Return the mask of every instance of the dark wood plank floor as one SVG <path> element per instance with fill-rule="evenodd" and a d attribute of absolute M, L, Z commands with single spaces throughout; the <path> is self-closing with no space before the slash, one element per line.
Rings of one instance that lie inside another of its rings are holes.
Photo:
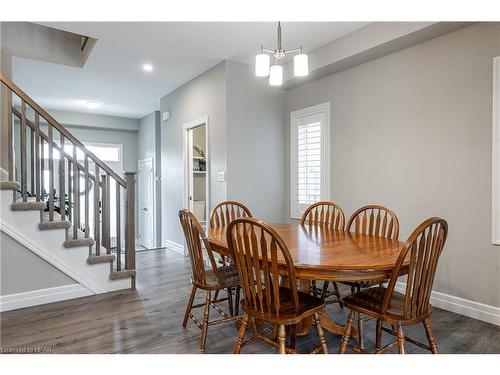
<path fill-rule="evenodd" d="M 1 315 L 0 347 L 4 348 L 49 347 L 53 353 L 198 353 L 200 330 L 190 321 L 186 330 L 180 326 L 190 289 L 189 282 L 189 265 L 187 259 L 166 250 L 142 251 L 137 254 L 138 273 L 137 290 L 129 290 L 82 298 L 7 312 Z M 431 321 L 441 353 L 500 353 L 500 327 L 435 308 Z M 234 323 L 209 327 L 206 353 L 230 353 L 237 333 Z M 316 345 L 317 338 L 314 332 L 309 336 L 298 339 L 298 350 L 305 352 Z M 257 342 L 243 348 L 243 353 L 274 353 L 273 348 Z M 374 322 L 366 322 L 366 347 L 371 350 L 374 345 Z M 328 312 L 339 322 L 344 322 L 346 315 L 337 305 L 328 305 Z M 336 353 L 341 337 L 327 333 L 329 352 Z M 405 330 L 408 335 L 423 341 L 426 337 L 421 326 Z M 407 352 L 412 353 L 426 352 L 407 343 Z M 384 343 L 391 339 L 386 333 Z"/>

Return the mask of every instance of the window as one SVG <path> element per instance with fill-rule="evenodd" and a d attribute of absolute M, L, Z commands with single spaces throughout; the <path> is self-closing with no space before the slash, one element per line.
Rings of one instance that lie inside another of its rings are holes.
<path fill-rule="evenodd" d="M 94 144 L 96 143 L 88 144 L 86 142 L 85 147 L 97 157 L 101 160 L 105 162 L 121 162 L 122 144 Z M 64 150 L 68 155 L 73 156 L 73 145 L 71 144 L 65 143 Z M 45 141 L 44 143 L 43 150 L 45 159 L 48 159 L 49 151 L 49 146 Z M 76 148 L 77 154 L 77 158 L 80 162 L 84 160 L 84 154 L 78 147 Z M 58 161 L 59 157 L 59 152 L 57 149 L 53 149 L 53 159 Z M 56 144 L 60 145 L 60 142 L 56 142 Z M 90 158 L 88 162 L 92 162 Z"/>
<path fill-rule="evenodd" d="M 494 58 L 493 87 L 493 133 L 492 156 L 492 200 L 493 204 L 492 211 L 492 243 L 496 245 L 500 245 L 500 165 L 500 56 L 495 58 Z"/>
<path fill-rule="evenodd" d="M 306 208 L 311 204 L 321 200 L 327 200 L 329 196 L 329 154 L 330 102 L 291 112 L 291 218 L 299 219 Z"/>

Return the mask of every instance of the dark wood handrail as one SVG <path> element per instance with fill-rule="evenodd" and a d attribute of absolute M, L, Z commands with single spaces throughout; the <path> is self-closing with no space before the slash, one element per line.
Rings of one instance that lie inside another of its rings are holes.
<path fill-rule="evenodd" d="M 126 188 L 128 183 L 114 171 L 105 163 L 90 151 L 74 136 L 42 108 L 21 89 L 8 78 L 1 74 L 0 75 L 0 81 L 2 82 L 20 98 L 25 102 L 36 112 L 49 123 L 68 140 L 78 147 L 103 170 L 119 183 L 122 187 Z"/>

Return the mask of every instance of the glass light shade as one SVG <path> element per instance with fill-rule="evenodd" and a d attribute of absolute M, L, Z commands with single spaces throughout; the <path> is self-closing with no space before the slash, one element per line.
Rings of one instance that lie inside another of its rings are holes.
<path fill-rule="evenodd" d="M 255 75 L 258 77 L 265 77 L 269 76 L 270 72 L 270 56 L 266 54 L 257 54 L 255 58 Z"/>
<path fill-rule="evenodd" d="M 270 68 L 269 84 L 272 86 L 278 86 L 282 85 L 283 81 L 283 69 L 281 65 L 272 65 Z"/>
<path fill-rule="evenodd" d="M 305 54 L 299 54 L 294 56 L 294 75 L 299 77 L 302 76 L 307 76 L 309 72 L 308 67 L 308 56 Z"/>

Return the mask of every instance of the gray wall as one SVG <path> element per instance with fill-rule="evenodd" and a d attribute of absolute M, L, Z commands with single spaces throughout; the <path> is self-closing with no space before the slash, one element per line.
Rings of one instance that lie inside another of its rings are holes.
<path fill-rule="evenodd" d="M 285 92 L 270 88 L 264 80 L 256 80 L 251 66 L 226 60 L 161 99 L 161 112 L 170 111 L 170 119 L 162 124 L 162 183 L 163 239 L 180 244 L 184 243 L 183 235 L 178 221 L 177 212 L 184 207 L 183 125 L 207 115 L 209 119 L 209 132 L 208 141 L 209 159 L 210 208 L 216 204 L 227 199 L 235 199 L 244 202 L 256 216 L 269 221 L 283 221 L 285 203 L 283 197 L 285 173 L 284 114 Z M 217 171 L 226 171 L 227 182 L 217 182 Z"/>
<path fill-rule="evenodd" d="M 209 125 L 210 181 L 210 205 L 226 199 L 226 182 L 217 182 L 217 170 L 226 171 L 226 97 L 225 74 L 225 62 L 217 65 L 191 81 L 162 98 L 160 102 L 161 112 L 170 111 L 170 117 L 169 121 L 162 121 L 161 128 L 162 152 L 162 239 L 172 241 L 182 245 L 184 241 L 177 214 L 180 209 L 184 208 L 184 172 L 183 149 L 183 124 L 208 116 Z"/>
<path fill-rule="evenodd" d="M 56 110 L 48 110 L 49 114 L 53 116 L 56 120 L 62 124 L 76 126 L 83 126 L 87 128 L 98 128 L 111 130 L 128 131 L 139 131 L 140 123 L 139 119 L 114 116 L 96 114 Z"/>
<path fill-rule="evenodd" d="M 138 150 L 137 133 L 139 129 L 140 120 L 119 117 L 62 111 L 48 110 L 49 114 L 52 116 L 65 127 L 77 138 L 83 142 L 110 143 L 123 145 L 123 165 L 124 171 L 137 171 Z"/>
<path fill-rule="evenodd" d="M 500 295 L 496 286 L 500 285 L 500 248 L 491 245 L 491 204 L 492 57 L 500 55 L 500 24 L 481 23 L 457 31 L 333 75 L 289 91 L 287 99 L 287 117 L 290 111 L 327 101 L 331 101 L 331 187 L 332 199 L 340 204 L 348 216 L 357 207 L 370 203 L 380 203 L 393 208 L 400 219 L 401 229 L 400 238 L 405 239 L 420 222 L 434 215 L 441 216 L 448 221 L 450 230 L 448 240 L 441 259 L 434 287 L 438 291 L 495 306 L 500 306 Z M 287 158 L 289 138 L 287 125 Z M 287 199 L 287 215 L 289 215 L 289 199 Z M 287 167 L 287 186 L 289 186 L 289 176 Z"/>
<path fill-rule="evenodd" d="M 6 295 L 73 284 L 77 282 L 23 246 L 6 234 L 0 231 L 0 295 L 4 296 Z"/>
<path fill-rule="evenodd" d="M 0 26 L 0 47 L 1 73 L 6 75 L 8 78 L 12 78 L 12 56 L 19 56 L 54 63 L 78 67 L 83 65 L 83 57 L 80 49 L 81 43 L 80 36 L 63 31 L 28 22 L 2 22 Z M 8 168 L 7 125 L 7 119 L 6 112 L 2 110 L 2 115 L 0 119 L 0 165 L 6 169 Z M 0 94 L 0 101 L 2 106 L 5 106 L 7 98 L 6 92 L 3 88 Z"/>
<path fill-rule="evenodd" d="M 155 111 L 140 120 L 139 129 L 137 136 L 137 154 L 138 160 L 146 158 L 153 158 L 155 178 L 155 192 L 156 208 L 161 208 L 161 130 L 160 113 L 159 111 Z M 156 237 L 155 242 L 157 247 L 161 247 L 161 213 L 162 209 L 156 209 L 155 214 Z"/>
<path fill-rule="evenodd" d="M 251 211 L 253 216 L 271 222 L 282 222 L 285 218 L 285 197 L 283 193 L 286 189 L 285 182 L 285 115 L 284 108 L 286 93 L 282 90 L 270 87 L 266 79 L 255 79 L 254 68 L 249 65 L 228 61 L 227 66 L 227 174 L 228 178 L 227 191 L 227 199 L 243 202 Z"/>

